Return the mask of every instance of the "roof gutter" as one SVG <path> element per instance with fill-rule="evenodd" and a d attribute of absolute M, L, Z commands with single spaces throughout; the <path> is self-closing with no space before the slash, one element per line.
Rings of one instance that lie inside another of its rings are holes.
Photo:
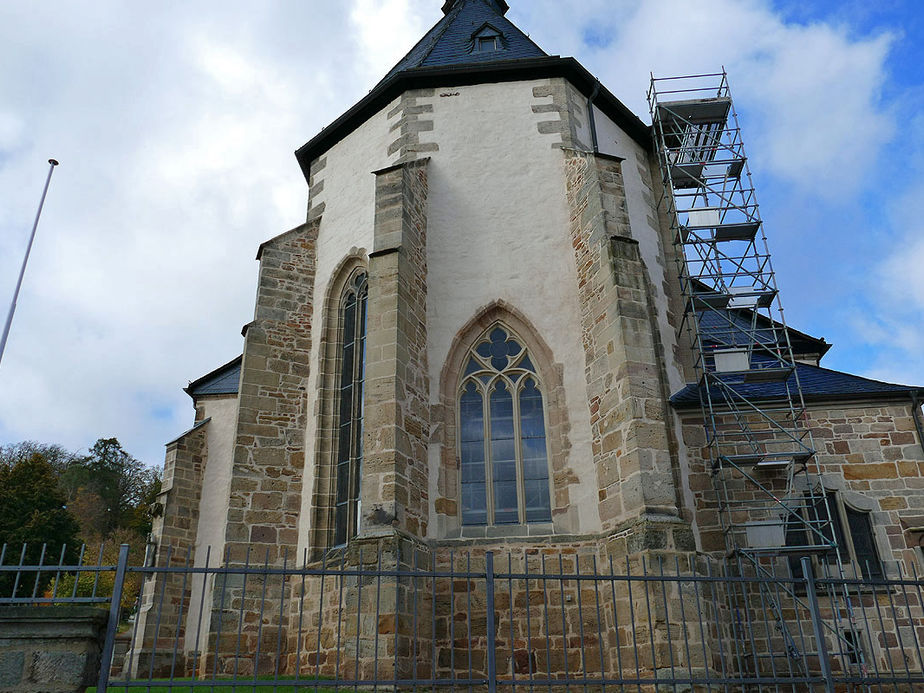
<path fill-rule="evenodd" d="M 919 443 L 924 451 L 924 432 L 922 432 L 922 425 L 919 414 L 920 406 L 921 402 L 918 398 L 918 394 L 915 390 L 911 392 L 912 408 L 912 416 L 918 436 Z"/>
<path fill-rule="evenodd" d="M 598 78 L 595 83 L 593 91 L 587 98 L 587 105 L 589 117 L 589 126 L 591 133 L 593 150 L 594 154 L 599 154 L 599 147 L 595 118 L 593 101 L 598 96 L 601 84 Z"/>
<path fill-rule="evenodd" d="M 915 392 L 919 393 L 923 391 L 902 390 L 897 392 L 893 391 L 857 393 L 853 392 L 829 393 L 814 395 L 804 395 L 806 404 L 821 406 L 827 404 L 840 404 L 852 402 L 854 403 L 876 405 L 886 402 L 898 403 L 907 402 L 905 398 Z M 702 408 L 699 399 L 676 401 L 672 399 L 670 403 L 673 408 L 679 411 L 697 410 Z M 787 402 L 787 398 L 780 396 L 773 397 L 759 397 L 747 398 L 752 402 L 768 405 Z M 919 406 L 924 402 L 918 395 Z M 924 432 L 924 424 L 918 431 Z"/>

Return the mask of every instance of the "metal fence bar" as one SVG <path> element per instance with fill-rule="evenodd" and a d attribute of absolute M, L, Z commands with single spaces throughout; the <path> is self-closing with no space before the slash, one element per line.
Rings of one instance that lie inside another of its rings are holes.
<path fill-rule="evenodd" d="M 494 612 L 495 599 L 494 570 L 494 552 L 488 551 L 485 556 L 486 617 L 487 659 L 488 689 L 489 693 L 496 693 L 497 680 L 496 661 L 496 632 Z"/>
<path fill-rule="evenodd" d="M 130 547 L 123 543 L 120 547 L 110 607 L 106 633 L 101 655 L 99 676 L 97 683 L 97 693 L 107 693 L 116 632 L 118 627 L 120 612 L 120 606 Z"/>
<path fill-rule="evenodd" d="M 388 556 L 388 569 L 380 546 L 373 559 L 366 552 L 331 552 L 314 564 L 282 560 L 276 565 L 247 560 L 213 565 L 204 551 L 197 562 L 191 553 L 155 567 L 131 566 L 124 547 L 116 565 L 104 565 L 102 555 L 89 566 L 66 566 L 35 547 L 3 574 L 6 594 L 0 594 L 0 603 L 80 603 L 95 582 L 95 599 L 110 609 L 98 690 L 184 687 L 189 690 L 221 687 L 371 691 L 399 688 L 433 692 L 443 689 L 521 692 L 689 690 L 755 691 L 914 690 L 924 685 L 924 582 L 905 573 L 896 579 L 818 578 L 813 570 L 799 579 L 714 571 L 709 563 L 654 561 L 631 559 L 617 573 L 611 560 L 608 572 L 594 552 L 525 552 L 498 566 L 495 553 L 476 550 L 457 565 L 455 552 Z M 134 620 L 124 675 L 113 658 L 120 603 L 133 573 L 144 581 L 142 613 Z M 791 619 L 797 654 L 791 657 L 771 615 L 775 607 Z M 78 593 L 64 587 L 77 570 L 90 573 Z M 852 612 L 844 609 L 843 594 L 855 602 Z M 545 565 L 549 555 L 558 565 Z"/>
<path fill-rule="evenodd" d="M 806 600 L 809 606 L 813 629 L 813 633 L 816 641 L 816 650 L 826 693 L 834 693 L 834 684 L 831 672 L 829 656 L 825 639 L 823 622 L 818 603 L 816 590 L 817 586 L 814 577 L 810 558 L 802 557 L 801 564 L 803 573 L 806 583 Z"/>

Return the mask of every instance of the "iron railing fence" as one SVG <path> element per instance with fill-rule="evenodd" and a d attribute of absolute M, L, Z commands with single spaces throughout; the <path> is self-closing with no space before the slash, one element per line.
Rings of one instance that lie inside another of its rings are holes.
<path fill-rule="evenodd" d="M 129 565 L 128 548 L 123 546 L 114 565 L 85 550 L 76 564 L 45 559 L 27 566 L 16 551 L 0 553 L 0 604 L 90 603 L 109 608 L 110 614 L 97 690 L 371 690 L 586 691 L 924 691 L 924 581 L 915 573 L 874 580 L 845 575 L 816 577 L 811 559 L 801 560 L 802 575 L 785 578 L 748 575 L 708 559 L 602 559 L 591 553 L 536 549 L 500 556 L 475 549 L 463 554 L 433 549 L 348 549 L 313 562 L 304 554 L 296 565 L 286 554 L 273 563 L 270 554 L 214 557 L 164 551 L 153 565 Z M 119 607 L 133 576 L 141 576 L 144 585 L 133 608 Z M 112 657 L 118 637 L 127 641 L 124 654 Z"/>

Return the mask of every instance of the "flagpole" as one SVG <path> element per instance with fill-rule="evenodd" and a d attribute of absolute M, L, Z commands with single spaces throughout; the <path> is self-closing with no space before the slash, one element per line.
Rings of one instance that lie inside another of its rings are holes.
<path fill-rule="evenodd" d="M 32 229 L 30 237 L 8 313 L 0 342 L 0 360 L 1 362 L 9 334 L 19 294 L 23 280 L 27 264 L 32 248 L 41 214 L 54 168 L 60 163 L 54 159 L 48 159 L 50 166 Z"/>

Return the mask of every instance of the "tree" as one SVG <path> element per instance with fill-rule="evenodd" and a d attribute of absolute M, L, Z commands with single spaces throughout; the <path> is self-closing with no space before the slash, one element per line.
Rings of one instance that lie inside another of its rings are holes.
<path fill-rule="evenodd" d="M 8 544 L 7 555 L 15 554 L 15 561 L 19 561 L 21 546 L 26 545 L 24 564 L 37 564 L 45 547 L 46 562 L 57 562 L 61 556 L 62 549 L 67 547 L 64 556 L 65 562 L 76 560 L 78 553 L 78 540 L 79 524 L 66 508 L 66 496 L 59 487 L 54 468 L 42 454 L 34 453 L 31 457 L 14 462 L 0 464 L 0 544 Z M 14 581 L 13 574 L 1 574 L 0 579 L 0 594 L 9 595 Z"/>
<path fill-rule="evenodd" d="M 23 441 L 21 442 L 0 446 L 0 466 L 11 466 L 18 462 L 29 460 L 34 454 L 39 454 L 49 462 L 57 475 L 62 474 L 67 467 L 80 459 L 78 455 L 57 444 L 46 444 L 33 441 Z"/>
<path fill-rule="evenodd" d="M 71 507 L 77 512 L 85 537 L 95 539 L 105 537 L 120 528 L 132 530 L 143 536 L 150 532 L 151 520 L 148 508 L 159 490 L 159 474 L 126 452 L 116 438 L 100 439 L 94 444 L 86 457 L 73 459 L 61 475 L 62 484 L 67 493 Z"/>

